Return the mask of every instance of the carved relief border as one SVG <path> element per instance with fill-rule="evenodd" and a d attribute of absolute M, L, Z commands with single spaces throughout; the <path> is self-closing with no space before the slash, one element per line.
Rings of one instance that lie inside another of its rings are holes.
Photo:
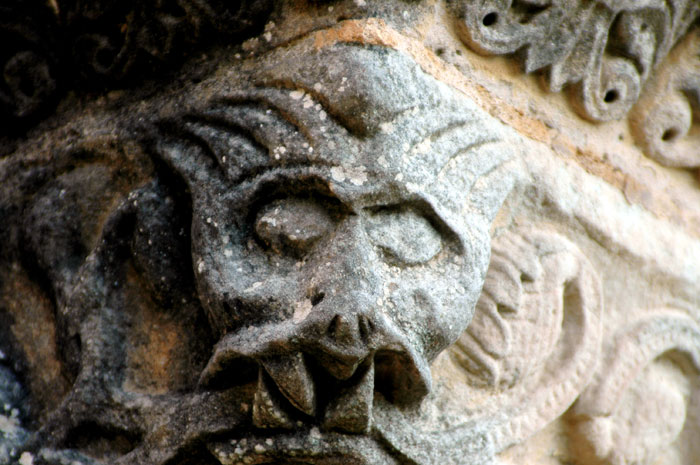
<path fill-rule="evenodd" d="M 595 122 L 623 119 L 629 114 L 636 141 L 647 155 L 665 166 L 695 168 L 700 164 L 697 153 L 697 120 L 700 71 L 697 62 L 698 43 L 695 22 L 700 12 L 700 4 L 687 0 L 617 1 L 543 0 L 479 0 L 447 2 L 455 16 L 456 31 L 465 44 L 478 53 L 486 55 L 512 55 L 518 57 L 526 73 L 541 72 L 545 87 L 551 92 L 567 91 L 578 115 Z M 669 53 L 681 40 L 683 50 L 667 60 Z M 690 38 L 683 39 L 690 27 Z"/>

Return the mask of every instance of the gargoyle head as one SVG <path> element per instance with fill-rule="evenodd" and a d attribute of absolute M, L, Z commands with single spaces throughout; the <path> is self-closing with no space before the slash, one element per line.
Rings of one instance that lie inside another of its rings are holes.
<path fill-rule="evenodd" d="M 398 406 L 417 402 L 430 390 L 429 362 L 460 335 L 471 319 L 489 260 L 489 223 L 511 185 L 501 168 L 512 155 L 499 125 L 455 91 L 424 74 L 410 59 L 394 51 L 339 43 L 317 51 L 309 42 L 243 64 L 228 77 L 233 89 L 193 109 L 179 119 L 165 123 L 167 137 L 160 136 L 154 149 L 184 177 L 192 196 L 192 250 L 198 294 L 220 339 L 199 383 L 212 388 L 258 380 L 252 413 L 255 427 L 293 429 L 297 423 L 317 423 L 323 428 L 352 434 L 369 431 L 375 390 Z"/>
<path fill-rule="evenodd" d="M 56 340 L 66 382 L 35 433 L 23 447 L 30 453 L 89 463 L 92 458 L 114 464 L 243 463 L 390 464 L 399 450 L 434 441 L 430 431 L 422 439 L 401 433 L 399 446 L 383 426 L 411 424 L 398 418 L 416 411 L 431 385 L 430 363 L 465 330 L 473 315 L 489 261 L 491 220 L 512 185 L 508 161 L 515 151 L 506 130 L 469 99 L 424 72 L 411 57 L 386 47 L 339 43 L 319 46 L 310 36 L 291 45 L 227 64 L 209 78 L 175 94 L 166 92 L 129 108 L 137 110 L 120 139 L 77 143 L 57 155 L 55 175 L 37 174 L 48 180 L 29 208 L 17 209 L 27 260 L 50 285 L 55 304 Z M 32 302 L 15 310 L 19 321 L 29 321 Z"/>

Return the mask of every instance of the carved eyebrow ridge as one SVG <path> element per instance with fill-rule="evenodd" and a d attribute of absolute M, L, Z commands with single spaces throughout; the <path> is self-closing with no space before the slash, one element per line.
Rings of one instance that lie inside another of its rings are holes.
<path fill-rule="evenodd" d="M 176 137 L 194 144 L 201 148 L 206 156 L 212 161 L 221 173 L 235 184 L 239 184 L 243 180 L 254 176 L 266 167 L 266 165 L 258 165 L 246 169 L 245 162 L 238 165 L 239 171 L 236 176 L 232 176 L 231 170 L 224 166 L 222 160 L 223 156 L 206 136 L 198 133 L 197 129 L 209 128 L 245 138 L 255 149 L 269 157 L 270 149 L 268 143 L 262 135 L 260 130 L 253 124 L 247 125 L 236 118 L 228 117 L 224 112 L 229 109 L 249 107 L 253 110 L 265 115 L 274 117 L 292 125 L 296 133 L 305 136 L 304 131 L 299 130 L 299 126 L 287 118 L 273 105 L 262 102 L 266 105 L 260 105 L 259 101 L 251 99 L 242 99 L 233 101 L 218 101 L 227 105 L 223 106 L 215 106 L 201 112 L 185 115 L 182 119 L 185 125 L 181 125 L 174 131 L 171 126 L 171 132 L 176 132 Z M 308 136 L 303 138 L 308 141 Z"/>
<path fill-rule="evenodd" d="M 341 127 L 350 133 L 356 136 L 361 136 L 360 132 L 344 123 L 338 116 L 331 106 L 329 100 L 326 96 L 312 88 L 304 84 L 286 80 L 271 80 L 267 84 L 256 88 L 261 91 L 268 91 L 277 93 L 281 97 L 287 97 L 284 91 L 291 92 L 297 90 L 301 90 L 310 96 L 315 103 L 319 104 L 330 120 L 335 124 Z M 283 111 L 278 109 L 282 115 L 286 115 L 293 119 L 292 116 Z M 305 128 L 300 123 L 295 124 L 303 131 Z M 267 102 L 266 98 L 265 100 L 268 104 L 275 105 L 271 102 Z"/>
<path fill-rule="evenodd" d="M 431 148 L 434 143 L 438 143 L 461 129 L 469 130 L 468 124 L 474 124 L 474 120 L 458 120 L 444 126 L 420 138 L 409 147 L 408 152 L 415 150 L 421 144 L 427 140 L 431 142 Z M 436 178 L 443 174 L 451 160 L 465 152 L 489 143 L 498 142 L 498 139 L 489 138 L 475 141 L 471 140 L 466 145 L 460 145 L 450 153 L 445 160 L 439 170 L 436 174 Z M 478 173 L 473 173 L 478 176 L 483 175 Z"/>
<path fill-rule="evenodd" d="M 308 130 L 300 121 L 274 101 L 263 95 L 256 95 L 252 96 L 239 97 L 233 96 L 222 97 L 213 101 L 207 112 L 219 112 L 240 107 L 244 107 L 248 106 L 257 110 L 262 111 L 266 114 L 273 116 L 284 122 L 288 123 L 296 129 L 299 133 L 303 135 L 307 142 L 311 144 L 313 139 Z M 206 116 L 225 121 L 231 121 L 226 119 L 225 115 L 208 115 Z M 255 90 L 264 90 L 278 91 L 281 89 L 269 88 L 259 88 Z"/>
<path fill-rule="evenodd" d="M 322 166 L 336 166 L 331 163 L 321 159 L 312 162 L 306 161 L 276 165 L 264 165 L 260 164 L 254 165 L 248 168 L 241 167 L 240 173 L 235 177 L 230 177 L 226 168 L 221 165 L 218 157 L 207 141 L 199 135 L 192 133 L 188 130 L 187 133 L 188 139 L 203 149 L 206 155 L 214 160 L 222 173 L 226 177 L 235 185 L 239 185 L 245 182 L 255 183 L 256 179 L 264 176 L 268 173 L 275 171 L 291 171 Z M 260 144 L 258 144 L 261 151 L 267 152 L 267 148 Z M 243 131 L 239 134 L 246 136 L 245 131 Z M 255 139 L 250 141 L 256 143 Z M 229 129 L 228 125 L 224 128 Z"/>
<path fill-rule="evenodd" d="M 487 139 L 485 140 L 479 141 L 468 144 L 457 149 L 452 153 L 449 156 L 444 162 L 436 176 L 439 177 L 444 174 L 445 170 L 448 169 L 448 165 L 451 161 L 459 156 L 464 153 L 485 145 L 499 142 L 499 139 Z M 500 163 L 493 166 L 489 167 L 487 171 L 478 172 L 474 172 L 474 176 L 481 177 L 486 176 L 499 167 L 503 163 Z"/>
<path fill-rule="evenodd" d="M 188 144 L 194 145 L 200 149 L 203 156 L 197 156 L 197 162 L 205 167 L 213 175 L 217 175 L 225 177 L 225 171 L 221 165 L 219 160 L 215 153 L 207 142 L 189 128 L 183 127 L 182 120 L 178 121 L 173 119 L 165 119 L 157 122 L 156 126 L 161 133 L 171 142 L 179 141 Z M 194 175 L 186 167 L 182 165 L 175 159 L 165 156 L 165 160 L 176 164 L 175 168 L 182 174 Z M 161 157 L 163 157 L 161 150 L 154 147 L 155 151 Z M 207 167 L 202 161 L 203 158 L 208 161 L 211 166 Z"/>

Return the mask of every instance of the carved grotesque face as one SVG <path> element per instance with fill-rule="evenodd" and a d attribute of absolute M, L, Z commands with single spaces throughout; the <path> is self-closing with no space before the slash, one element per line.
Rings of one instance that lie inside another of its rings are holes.
<path fill-rule="evenodd" d="M 505 164 L 513 155 L 501 126 L 458 92 L 425 74 L 412 59 L 393 50 L 344 44 L 315 45 L 310 40 L 232 65 L 177 98 L 152 103 L 144 146 L 153 157 L 145 162 L 141 181 L 132 181 L 125 194 L 92 198 L 82 192 L 101 190 L 60 175 L 26 220 L 36 261 L 47 268 L 57 290 L 58 335 L 71 384 L 36 441 L 60 449 L 75 448 L 90 455 L 126 463 L 175 463 L 193 450 L 210 461 L 212 453 L 221 463 L 280 463 L 293 459 L 305 463 L 393 463 L 386 432 L 399 415 L 417 406 L 431 388 L 430 362 L 459 336 L 471 320 L 489 260 L 489 223 L 512 185 Z M 98 240 L 81 245 L 60 212 L 69 198 L 93 212 L 106 205 Z M 44 231 L 55 232 L 70 246 L 48 247 Z M 64 258 L 66 250 L 86 251 L 84 256 Z M 98 418 L 92 405 L 102 405 Z M 95 156 L 94 166 L 107 163 Z"/>
<path fill-rule="evenodd" d="M 279 53 L 248 66 L 243 75 L 257 86 L 233 91 L 205 107 L 190 113 L 169 139 L 158 143 L 157 150 L 184 176 L 192 194 L 192 253 L 199 296 L 220 339 L 200 380 L 204 387 L 219 388 L 257 379 L 258 389 L 253 407 L 253 423 L 260 428 L 293 428 L 298 421 L 352 434 L 369 431 L 374 390 L 399 406 L 419 401 L 430 388 L 429 362 L 462 332 L 470 320 L 488 262 L 490 219 L 509 183 L 492 183 L 510 154 L 503 144 L 501 130 L 458 94 L 421 73 L 411 61 L 395 52 L 340 45 L 306 55 L 303 63 Z"/>

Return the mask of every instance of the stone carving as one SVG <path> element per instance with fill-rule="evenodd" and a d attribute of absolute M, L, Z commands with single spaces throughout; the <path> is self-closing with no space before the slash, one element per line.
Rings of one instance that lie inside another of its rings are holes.
<path fill-rule="evenodd" d="M 156 118 L 142 127 L 143 142 L 125 146 L 108 143 L 74 147 L 65 154 L 67 167 L 50 175 L 31 204 L 19 210 L 22 240 L 34 266 L 52 287 L 56 308 L 58 342 L 72 384 L 26 447 L 50 463 L 69 458 L 84 464 L 96 459 L 118 463 L 171 463 L 192 454 L 225 463 L 295 459 L 313 463 L 393 463 L 404 436 L 391 440 L 392 419 L 419 404 L 431 387 L 429 363 L 457 338 L 470 321 L 488 263 L 491 221 L 512 183 L 507 163 L 514 151 L 504 128 L 465 98 L 421 72 L 413 62 L 398 53 L 339 44 L 317 50 L 311 38 L 289 49 L 243 63 L 222 82 L 241 82 L 208 96 L 214 80 L 194 89 L 171 116 Z M 109 205 L 97 226 L 71 210 L 99 211 Z M 402 82 L 391 95 L 383 92 L 394 72 Z M 131 161 L 116 171 L 115 160 L 127 154 Z M 111 184 L 119 190 L 95 194 Z M 320 65 L 327 62 L 337 63 L 332 70 Z"/>
<path fill-rule="evenodd" d="M 482 0 L 451 2 L 457 16 L 458 32 L 465 42 L 476 51 L 487 54 L 508 54 L 521 53 L 525 72 L 529 73 L 546 68 L 547 84 L 550 91 L 557 92 L 568 86 L 575 107 L 581 115 L 594 121 L 604 121 L 623 118 L 636 102 L 652 70 L 660 63 L 698 15 L 700 8 L 694 1 L 663 1 L 631 2 L 563 0 L 552 1 L 530 0 Z"/>
<path fill-rule="evenodd" d="M 670 461 L 669 455 L 664 460 L 660 456 L 669 450 L 669 446 L 681 436 L 686 422 L 686 412 L 698 408 L 698 383 L 700 379 L 700 329 L 694 321 L 679 312 L 668 311 L 647 317 L 630 325 L 614 338 L 594 381 L 577 402 L 575 410 L 576 416 L 575 433 L 583 437 L 577 462 L 583 464 L 613 464 L 628 463 L 649 464 Z M 692 434 L 698 434 L 691 419 Z"/>
<path fill-rule="evenodd" d="M 451 350 L 451 354 L 465 370 L 466 379 L 475 389 L 489 392 L 487 404 L 478 406 L 479 413 L 494 416 L 500 411 L 508 410 L 507 421 L 493 430 L 495 448 L 499 450 L 525 439 L 559 416 L 571 405 L 593 374 L 591 369 L 598 357 L 602 333 L 601 328 L 602 297 L 599 281 L 589 262 L 574 245 L 558 234 L 529 227 L 505 233 L 493 243 L 491 263 L 473 321 Z"/>
<path fill-rule="evenodd" d="M 523 53 L 527 68 L 548 70 L 551 85 L 573 90 L 586 117 L 600 121 L 628 110 L 643 86 L 675 104 L 666 109 L 644 92 L 630 114 L 635 139 L 666 166 L 692 167 L 696 89 L 693 52 L 698 34 L 684 32 L 697 15 L 698 2 L 516 1 L 511 2 L 299 1 L 222 3 L 217 1 L 173 0 L 141 3 L 52 1 L 3 3 L 0 7 L 1 116 L 0 167 L 0 464 L 41 465 L 399 464 L 404 465 L 609 464 L 689 465 L 700 457 L 700 389 L 698 309 L 700 242 L 693 221 L 700 217 L 700 192 L 689 175 L 639 159 L 621 123 L 594 125 L 566 114 L 552 96 L 537 92 L 465 50 L 462 39 L 488 53 Z M 553 51 L 546 34 L 565 44 Z M 563 31 L 580 20 L 572 38 Z M 453 34 L 456 11 L 461 38 Z"/>
<path fill-rule="evenodd" d="M 697 56 L 700 45 L 700 33 L 693 29 L 668 59 L 666 64 L 648 84 L 648 89 L 631 113 L 631 126 L 636 139 L 646 154 L 665 166 L 684 168 L 697 168 L 700 164 L 700 156 L 697 149 L 699 142 L 697 132 L 697 111 L 700 106 L 700 61 Z"/>

